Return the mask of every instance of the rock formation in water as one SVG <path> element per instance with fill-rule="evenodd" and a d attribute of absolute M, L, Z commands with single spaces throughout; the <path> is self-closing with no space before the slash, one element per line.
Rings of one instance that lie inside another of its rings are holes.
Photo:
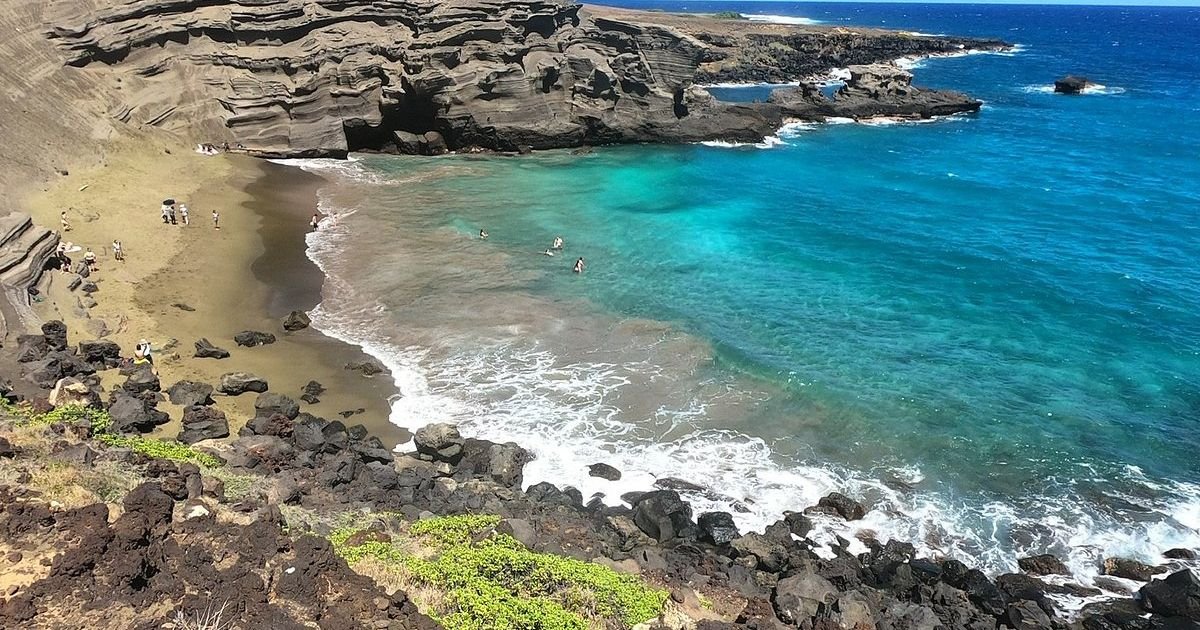
<path fill-rule="evenodd" d="M 810 121 L 820 121 L 832 116 L 859 119 L 882 117 L 925 119 L 952 114 L 977 111 L 983 103 L 958 92 L 924 89 L 912 85 L 912 74 L 894 65 L 882 63 L 849 67 L 850 78 L 828 99 L 815 84 L 804 84 L 792 89 L 778 90 L 771 95 L 770 101 L 780 106 L 786 117 Z"/>
<path fill-rule="evenodd" d="M 741 105 L 718 102 L 693 84 L 713 80 L 793 80 L 849 63 L 879 61 L 903 55 L 937 54 L 969 47 L 998 47 L 999 41 L 912 37 L 887 31 L 803 28 L 584 7 L 569 0 L 337 0 L 137 0 L 98 10 L 77 6 L 52 19 L 48 33 L 79 72 L 105 74 L 113 86 L 111 115 L 125 123 L 186 130 L 214 144 L 230 143 L 267 156 L 341 156 L 352 150 L 387 150 L 410 153 L 437 153 L 449 150 L 545 148 L 621 142 L 754 141 L 780 125 L 780 109 L 767 104 Z"/>
<path fill-rule="evenodd" d="M 1086 77 L 1082 77 L 1070 75 L 1055 81 L 1054 88 L 1054 92 L 1066 94 L 1080 94 L 1090 83 Z"/>

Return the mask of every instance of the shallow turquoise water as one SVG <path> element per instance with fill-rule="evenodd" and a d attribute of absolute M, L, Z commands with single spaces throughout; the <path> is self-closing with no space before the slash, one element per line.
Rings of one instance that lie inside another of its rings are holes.
<path fill-rule="evenodd" d="M 580 452 L 590 438 L 616 456 L 719 483 L 724 478 L 763 474 L 752 486 L 728 491 L 777 515 L 780 505 L 799 509 L 812 475 L 782 481 L 762 471 L 834 470 L 835 482 L 857 484 L 892 518 L 870 523 L 877 531 L 919 538 L 930 550 L 974 556 L 996 570 L 1010 567 L 1017 553 L 1051 550 L 1071 557 L 1082 573 L 1098 556 L 1116 552 L 1152 557 L 1169 546 L 1200 546 L 1200 10 L 753 4 L 753 10 L 929 31 L 1002 36 L 1024 45 L 1014 56 L 980 55 L 923 62 L 917 82 L 965 90 L 987 101 L 980 115 L 931 123 L 880 127 L 847 124 L 791 129 L 773 147 L 629 146 L 598 149 L 593 155 L 549 152 L 523 158 L 366 158 L 360 164 L 384 183 L 332 196 L 329 203 L 362 208 L 345 222 L 356 242 L 394 229 L 413 257 L 328 272 L 368 287 L 379 308 L 349 327 L 408 329 L 409 336 L 381 332 L 375 350 L 397 361 L 409 342 L 445 346 L 404 363 L 428 375 L 424 392 L 453 397 L 464 382 L 487 391 L 468 408 L 504 420 L 476 428 L 492 436 L 535 436 L 560 429 L 555 413 L 579 416 L 555 439 Z M 537 379 L 588 380 L 581 365 L 651 365 L 664 372 L 643 382 L 617 371 L 615 384 L 575 390 Z M 667 323 L 703 348 L 644 351 L 659 339 L 617 330 L 632 319 Z M 1094 94 L 1063 98 L 1046 86 L 1066 71 L 1084 71 L 1107 87 Z M 589 483 L 545 448 L 550 480 Z M 498 304 L 537 304 L 538 318 L 470 304 L 496 298 Z M 741 452 L 719 450 L 723 435 L 729 444 L 752 445 L 765 459 L 743 458 Z M 517 383 L 533 350 L 554 356 Z M 343 334 L 368 344 L 369 334 L 347 328 L 354 312 L 342 313 Z M 562 255 L 540 256 L 556 234 L 567 239 Z M 414 329 L 434 330 L 416 322 L 434 317 L 437 333 L 413 342 Z M 683 393 L 656 411 L 645 399 Z M 568 270 L 578 255 L 589 267 L 581 277 Z M 469 371 L 463 357 L 487 347 Z M 485 244 L 472 238 L 482 226 L 491 233 Z"/>

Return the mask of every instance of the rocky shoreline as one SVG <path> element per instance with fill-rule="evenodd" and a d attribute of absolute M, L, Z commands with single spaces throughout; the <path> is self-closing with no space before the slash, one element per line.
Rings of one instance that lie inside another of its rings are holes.
<path fill-rule="evenodd" d="M 9 564 L 43 541 L 59 541 L 35 580 L 7 589 L 0 613 L 3 623 L 50 628 L 49 619 L 75 600 L 120 607 L 167 600 L 162 618 L 127 627 L 161 628 L 170 615 L 218 596 L 249 627 L 289 627 L 287 606 L 299 605 L 323 628 L 436 628 L 401 591 L 388 592 L 349 571 L 328 543 L 329 527 L 299 515 L 354 513 L 359 542 L 383 535 L 379 520 L 389 515 L 407 522 L 448 514 L 495 515 L 492 531 L 514 538 L 530 550 L 574 557 L 642 577 L 669 590 L 673 609 L 689 620 L 670 622 L 664 616 L 647 627 L 744 628 L 1045 628 L 1121 629 L 1194 628 L 1200 621 L 1200 581 L 1184 564 L 1195 552 L 1172 550 L 1158 567 L 1116 558 L 1105 561 L 1106 574 L 1146 582 L 1135 595 L 1088 605 L 1070 622 L 1054 597 L 1100 595 L 1097 589 L 1042 577 L 1066 572 L 1053 555 L 1021 559 L 1022 573 L 990 577 L 955 560 L 918 558 L 909 543 L 867 540 L 868 553 L 851 555 L 849 541 L 840 540 L 824 548 L 808 538 L 813 513 L 858 520 L 869 508 L 837 492 L 782 518 L 762 532 L 739 533 L 729 513 L 696 514 L 674 489 L 652 489 L 626 495 L 618 508 L 546 482 L 523 489 L 523 468 L 533 456 L 519 445 L 462 437 L 452 425 L 432 425 L 416 431 L 413 453 L 396 454 L 362 427 L 316 417 L 254 375 L 231 371 L 216 385 L 186 381 L 164 386 L 148 366 L 118 366 L 122 350 L 110 341 L 87 341 L 68 347 L 66 326 L 50 321 L 40 334 L 20 337 L 20 378 L 45 394 L 26 398 L 27 407 L 6 406 L 4 428 L 10 432 L 27 414 L 61 412 L 16 446 L 8 437 L 0 438 L 0 467 L 9 470 L 0 515 Z M 120 498 L 124 513 L 113 521 L 104 502 L 65 509 L 49 506 L 27 487 L 39 443 L 52 459 L 86 470 L 118 463 L 138 469 L 141 482 Z M 156 406 L 167 397 L 186 408 L 178 439 L 187 447 L 145 436 L 167 418 Z M 255 396 L 255 416 L 239 429 L 212 405 L 214 396 Z M 253 490 L 231 500 L 210 472 L 250 477 Z M 343 585 L 334 594 L 314 595 L 319 581 Z M 609 475 L 620 472 L 596 465 L 594 474 Z M 108 392 L 100 382 L 121 373 Z M 106 410 L 105 420 L 82 409 Z"/>
<path fill-rule="evenodd" d="M 782 25 L 586 6 L 567 0 L 476 0 L 456 3 L 344 2 L 307 10 L 301 0 L 264 3 L 245 0 L 193 3 L 138 0 L 120 8 L 58 15 L 46 32 L 76 70 L 110 89 L 118 121 L 204 135 L 204 142 L 268 157 L 343 157 L 352 151 L 437 154 L 449 151 L 515 151 L 638 142 L 759 141 L 781 127 L 789 109 L 773 103 L 737 104 L 719 102 L 697 85 L 716 82 L 794 82 L 841 67 L 879 63 L 902 58 L 1006 48 L 1006 42 L 993 39 L 917 36 L 884 30 Z M 859 109 L 922 115 L 926 111 L 882 91 L 870 97 L 893 104 Z"/>

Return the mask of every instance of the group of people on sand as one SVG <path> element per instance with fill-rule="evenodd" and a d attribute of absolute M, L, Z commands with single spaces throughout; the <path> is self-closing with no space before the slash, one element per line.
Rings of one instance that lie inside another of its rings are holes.
<path fill-rule="evenodd" d="M 560 236 L 554 236 L 551 247 L 541 252 L 545 256 L 552 257 L 564 249 L 564 239 Z M 578 257 L 572 268 L 573 272 L 579 274 L 583 273 L 585 266 L 585 262 L 583 257 Z M 479 233 L 479 239 L 484 240 L 490 236 L 486 230 L 481 229 Z"/>
<path fill-rule="evenodd" d="M 183 203 L 177 203 L 172 199 L 168 199 L 163 201 L 160 208 L 162 222 L 165 224 L 190 226 L 190 212 L 188 206 Z M 214 229 L 220 230 L 220 214 L 215 208 L 212 212 L 212 221 Z"/>

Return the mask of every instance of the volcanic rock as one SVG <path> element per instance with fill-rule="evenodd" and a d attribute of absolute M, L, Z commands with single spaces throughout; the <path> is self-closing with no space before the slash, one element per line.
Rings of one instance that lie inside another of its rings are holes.
<path fill-rule="evenodd" d="M 255 392 L 259 393 L 267 391 L 268 385 L 266 380 L 252 374 L 244 372 L 233 372 L 222 375 L 217 389 L 222 393 L 235 396 L 248 392 Z"/>
<path fill-rule="evenodd" d="M 289 315 L 285 317 L 282 324 L 284 329 L 288 331 L 296 331 L 306 328 L 311 324 L 311 320 L 306 313 L 299 311 L 292 311 Z"/>
<path fill-rule="evenodd" d="M 183 380 L 168 388 L 167 393 L 172 404 L 188 407 L 200 405 L 209 405 L 213 403 L 211 396 L 214 390 L 212 386 L 205 383 Z"/>
<path fill-rule="evenodd" d="M 195 352 L 194 356 L 198 358 L 203 358 L 224 359 L 229 357 L 230 353 L 226 350 L 215 346 L 205 338 L 203 338 L 195 342 Z"/>
<path fill-rule="evenodd" d="M 234 340 L 239 346 L 252 347 L 276 343 L 276 336 L 270 333 L 246 330 L 239 333 L 234 336 Z"/>
<path fill-rule="evenodd" d="M 1054 82 L 1054 92 L 1065 94 L 1079 94 L 1089 85 L 1089 81 L 1084 77 L 1070 75 L 1059 79 Z"/>
<path fill-rule="evenodd" d="M 621 479 L 622 475 L 621 471 L 610 465 L 603 463 L 597 463 L 589 465 L 589 476 L 596 477 L 611 481 L 615 481 Z"/>
<path fill-rule="evenodd" d="M 203 440 L 228 437 L 230 433 L 225 413 L 212 406 L 192 406 L 185 409 L 182 420 L 182 429 L 177 440 L 185 444 L 192 444 Z"/>

